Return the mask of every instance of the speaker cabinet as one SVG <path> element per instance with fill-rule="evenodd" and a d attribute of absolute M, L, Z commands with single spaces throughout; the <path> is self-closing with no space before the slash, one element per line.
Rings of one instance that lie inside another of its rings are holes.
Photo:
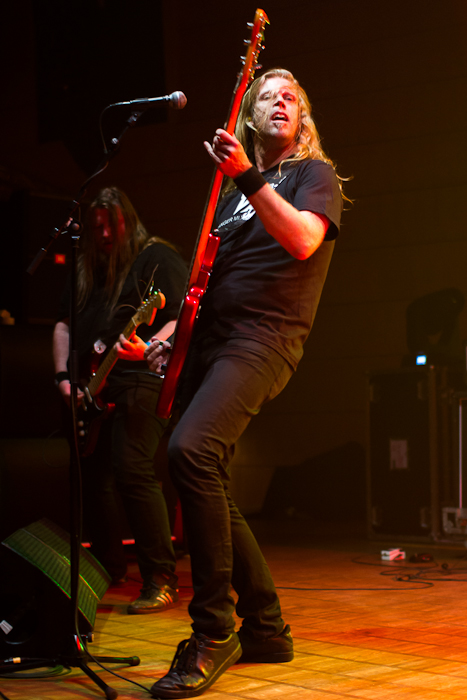
<path fill-rule="evenodd" d="M 0 549 L 0 660 L 13 657 L 30 658 L 52 658 L 67 650 L 72 632 L 72 621 L 70 597 L 70 543 L 68 534 L 49 520 L 43 519 L 15 532 L 4 540 Z M 98 602 L 109 586 L 110 578 L 105 570 L 86 549 L 80 548 L 80 574 L 78 590 L 78 621 L 80 634 L 88 638 L 93 629 Z"/>
<path fill-rule="evenodd" d="M 396 536 L 417 540 L 433 540 L 439 537 L 441 520 L 440 504 L 443 497 L 443 475 L 449 467 L 450 455 L 449 424 L 448 377 L 445 369 L 430 366 L 370 374 L 368 381 L 367 450 L 367 488 L 369 537 L 379 539 L 392 539 Z"/>
<path fill-rule="evenodd" d="M 453 447 L 452 454 L 452 463 L 453 467 L 451 483 L 451 498 L 444 503 L 442 509 L 442 516 L 443 530 L 446 536 L 452 539 L 464 541 L 467 534 L 467 390 L 452 392 L 452 443 Z"/>

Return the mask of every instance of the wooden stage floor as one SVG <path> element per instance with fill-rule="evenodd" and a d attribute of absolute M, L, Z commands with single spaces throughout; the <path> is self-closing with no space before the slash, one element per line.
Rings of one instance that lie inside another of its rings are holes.
<path fill-rule="evenodd" d="M 236 665 L 227 671 L 204 697 L 208 700 L 335 700 L 349 698 L 373 700 L 459 700 L 467 696 L 467 569 L 465 544 L 408 544 L 402 541 L 370 543 L 361 529 L 348 525 L 315 527 L 310 521 L 278 523 L 255 519 L 250 522 L 261 543 L 279 589 L 285 619 L 291 626 L 295 642 L 295 660 L 288 664 Z M 150 697 L 146 689 L 168 669 L 178 642 L 190 635 L 187 605 L 191 594 L 189 557 L 179 560 L 181 606 L 161 614 L 129 617 L 125 612 L 127 603 L 136 596 L 139 588 L 136 564 L 131 560 L 129 573 L 133 579 L 127 587 L 109 589 L 100 603 L 95 625 L 95 642 L 89 645 L 90 653 L 141 657 L 139 667 L 120 666 L 112 669 L 145 688 L 111 676 L 107 671 L 98 671 L 123 699 Z M 0 690 L 8 700 L 66 700 L 104 697 L 103 692 L 78 669 L 56 677 L 36 679 L 0 679 Z M 435 558 L 430 564 L 381 562 L 380 551 L 390 546 L 404 548 L 408 556 L 426 551 Z"/>

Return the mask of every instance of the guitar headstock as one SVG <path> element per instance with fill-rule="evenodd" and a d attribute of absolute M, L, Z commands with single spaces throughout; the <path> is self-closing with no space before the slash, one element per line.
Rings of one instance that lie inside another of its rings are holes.
<path fill-rule="evenodd" d="M 251 34 L 249 39 L 245 39 L 245 44 L 249 46 L 246 55 L 241 57 L 242 69 L 238 75 L 228 119 L 225 125 L 225 130 L 232 134 L 234 131 L 242 100 L 249 83 L 253 80 L 255 71 L 261 67 L 258 63 L 258 57 L 260 52 L 264 47 L 264 25 L 269 22 L 267 15 L 263 10 L 257 8 L 253 23 L 247 23 L 251 30 Z"/>
<path fill-rule="evenodd" d="M 156 313 L 158 309 L 164 308 L 166 302 L 164 294 L 158 290 L 157 292 L 151 293 L 138 309 L 132 320 L 137 327 L 144 322 L 149 326 L 153 323 Z"/>
<path fill-rule="evenodd" d="M 256 11 L 253 23 L 246 24 L 251 30 L 251 34 L 249 39 L 245 39 L 244 42 L 248 47 L 246 56 L 240 58 L 243 66 L 241 73 L 242 78 L 246 79 L 247 86 L 253 80 L 255 71 L 263 67 L 258 64 L 258 57 L 260 52 L 264 47 L 264 25 L 270 21 L 263 10 L 258 8 Z"/>

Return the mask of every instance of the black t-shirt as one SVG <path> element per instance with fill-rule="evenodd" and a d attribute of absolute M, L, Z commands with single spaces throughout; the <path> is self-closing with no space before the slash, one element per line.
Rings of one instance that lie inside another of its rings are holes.
<path fill-rule="evenodd" d="M 109 318 L 103 281 L 98 276 L 84 309 L 77 314 L 77 348 L 81 375 L 85 378 L 88 371 L 87 364 L 96 341 L 100 341 L 108 349 L 112 347 L 141 304 L 143 295 L 150 281 L 154 279 L 155 290 L 160 290 L 166 298 L 166 306 L 157 312 L 153 325 L 149 326 L 144 323 L 138 327 L 137 334 L 146 341 L 168 322 L 177 318 L 186 283 L 187 271 L 185 264 L 178 253 L 163 243 L 154 243 L 143 250 L 135 260 L 125 281 L 114 312 Z M 112 376 L 128 370 L 149 372 L 146 361 L 138 362 L 119 360 L 112 370 Z M 69 318 L 69 308 L 70 290 L 68 285 L 62 298 L 57 321 Z"/>
<path fill-rule="evenodd" d="M 248 200 L 237 190 L 223 198 L 216 213 L 217 227 L 221 241 L 207 290 L 202 303 L 199 321 L 195 331 L 197 341 L 233 338 L 254 339 L 276 350 L 295 368 L 303 353 L 303 345 L 311 329 L 326 275 L 339 227 L 342 208 L 342 198 L 334 168 L 320 160 L 306 160 L 295 163 L 286 163 L 263 172 L 263 176 L 278 193 L 298 210 L 306 210 L 327 216 L 331 223 L 324 242 L 307 260 L 298 260 L 291 255 L 267 232 Z"/>

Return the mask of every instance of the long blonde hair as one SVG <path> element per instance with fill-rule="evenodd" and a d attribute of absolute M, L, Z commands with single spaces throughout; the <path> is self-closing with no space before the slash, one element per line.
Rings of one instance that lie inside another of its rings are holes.
<path fill-rule="evenodd" d="M 160 242 L 170 245 L 163 239 L 156 237 L 150 237 L 128 197 L 125 193 L 116 187 L 106 187 L 100 191 L 89 207 L 87 219 L 80 242 L 80 252 L 77 265 L 77 287 L 78 307 L 81 311 L 86 304 L 94 284 L 97 270 L 101 268 L 105 273 L 105 285 L 106 307 L 110 315 L 114 310 L 126 278 L 135 259 L 144 248 L 153 243 Z M 114 235 L 114 243 L 110 255 L 103 260 L 98 251 L 96 239 L 93 233 L 90 223 L 93 212 L 97 209 L 104 209 L 108 210 L 110 226 L 114 234 L 117 230 L 119 210 L 123 216 L 124 222 L 124 236 L 120 238 Z"/>
<path fill-rule="evenodd" d="M 323 150 L 317 128 L 311 114 L 311 105 L 306 93 L 290 71 L 280 68 L 269 70 L 253 81 L 249 89 L 245 94 L 243 98 L 235 131 L 235 135 L 242 145 L 251 162 L 255 164 L 254 145 L 254 137 L 258 130 L 255 120 L 255 115 L 254 111 L 260 90 L 267 80 L 273 78 L 281 78 L 290 82 L 294 87 L 297 93 L 300 113 L 299 128 L 296 135 L 297 149 L 293 155 L 283 160 L 280 165 L 290 161 L 300 161 L 310 158 L 323 161 L 335 167 L 332 161 Z M 236 188 L 233 180 L 229 179 L 224 189 L 224 195 Z M 342 191 L 341 178 L 337 178 Z"/>

